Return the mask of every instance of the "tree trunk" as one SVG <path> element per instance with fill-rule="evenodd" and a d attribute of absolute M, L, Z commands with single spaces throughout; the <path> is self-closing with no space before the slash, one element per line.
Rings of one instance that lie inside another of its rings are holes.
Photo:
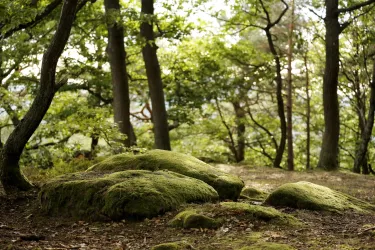
<path fill-rule="evenodd" d="M 125 134 L 127 137 L 124 143 L 126 147 L 129 147 L 136 144 L 135 139 L 132 133 L 132 128 L 130 120 L 130 110 L 129 87 L 126 65 L 126 53 L 124 45 L 124 33 L 122 24 L 117 22 L 116 19 L 117 15 L 120 15 L 120 7 L 119 0 L 105 0 L 104 2 L 106 14 L 108 18 L 107 28 L 108 30 L 108 42 L 107 51 L 111 70 L 113 94 L 114 118 L 115 121 L 118 125 L 121 133 Z"/>
<path fill-rule="evenodd" d="M 57 90 L 60 84 L 56 85 L 55 80 L 56 67 L 59 59 L 68 40 L 75 16 L 78 0 L 66 0 L 63 5 L 59 23 L 55 34 L 47 50 L 43 56 L 41 72 L 40 86 L 36 96 L 30 108 L 22 120 L 10 135 L 3 148 L 0 155 L 0 169 L 1 181 L 6 192 L 14 190 L 26 190 L 32 187 L 32 186 L 21 173 L 19 165 L 19 159 L 26 144 L 39 125 L 48 109 Z"/>
<path fill-rule="evenodd" d="M 357 150 L 354 165 L 354 170 L 359 169 L 362 167 L 366 158 L 367 151 L 369 140 L 370 142 L 374 122 L 375 102 L 375 62 L 374 60 L 373 69 L 373 78 L 370 85 L 370 105 L 369 107 L 367 120 L 366 122 L 364 131 L 361 136 L 361 141 Z"/>
<path fill-rule="evenodd" d="M 305 85 L 306 91 L 306 100 L 307 104 L 306 117 L 306 137 L 307 135 L 306 142 L 306 168 L 307 170 L 311 169 L 310 160 L 310 151 L 311 131 L 310 125 L 311 113 L 311 103 L 310 105 L 311 99 L 309 90 L 310 86 L 309 72 L 308 65 L 307 52 L 304 56 L 305 75 L 306 81 L 306 87 Z"/>
<path fill-rule="evenodd" d="M 288 170 L 293 172 L 294 168 L 294 160 L 293 139 L 293 135 L 292 112 L 293 99 L 292 94 L 292 71 L 293 49 L 293 43 L 294 21 L 294 17 L 295 5 L 294 0 L 292 0 L 291 3 L 291 19 L 288 37 L 289 35 L 288 42 L 288 83 L 287 106 L 287 127 L 288 155 Z"/>
<path fill-rule="evenodd" d="M 281 65 L 279 56 L 276 50 L 273 42 L 272 35 L 269 29 L 265 29 L 266 34 L 269 46 L 274 58 L 276 66 L 276 91 L 277 99 L 278 113 L 280 121 L 281 138 L 276 152 L 276 156 L 273 165 L 276 168 L 280 168 L 280 166 L 285 149 L 286 141 L 287 126 L 285 116 L 283 97 L 282 93 L 283 83 L 281 73 Z"/>
<path fill-rule="evenodd" d="M 325 129 L 324 131 L 318 167 L 325 170 L 336 170 L 339 168 L 338 159 L 339 148 L 338 147 L 340 127 L 339 118 L 339 108 L 337 91 L 339 67 L 339 35 L 341 30 L 338 18 L 338 0 L 330 0 L 326 2 L 326 10 L 325 25 L 326 29 L 325 42 L 326 57 L 325 68 L 323 83 L 323 99 L 324 113 Z"/>
<path fill-rule="evenodd" d="M 145 44 L 142 50 L 143 57 L 145 64 L 148 83 L 152 106 L 152 119 L 154 127 L 155 147 L 159 149 L 171 150 L 169 134 L 167 114 L 165 104 L 164 94 L 160 67 L 157 55 L 157 47 L 155 43 L 152 18 L 154 17 L 154 5 L 153 0 L 142 0 L 142 6 L 141 11 L 143 20 L 141 26 L 141 35 L 145 40 Z"/>
<path fill-rule="evenodd" d="M 245 158 L 245 133 L 246 129 L 245 122 L 246 113 L 243 107 L 242 108 L 239 102 L 232 102 L 236 116 L 237 137 L 237 144 L 236 157 L 236 161 L 239 162 L 243 161 Z"/>

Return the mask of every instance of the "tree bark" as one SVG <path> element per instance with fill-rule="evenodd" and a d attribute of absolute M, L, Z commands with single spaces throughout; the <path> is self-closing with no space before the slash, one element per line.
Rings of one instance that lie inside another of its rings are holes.
<path fill-rule="evenodd" d="M 311 169 L 310 160 L 310 151 L 311 131 L 310 125 L 311 113 L 311 100 L 309 88 L 310 88 L 310 83 L 309 74 L 308 63 L 307 52 L 304 56 L 305 75 L 306 80 L 306 87 L 305 85 L 306 93 L 306 100 L 307 104 L 306 111 L 306 157 L 306 168 L 307 170 Z"/>
<path fill-rule="evenodd" d="M 114 118 L 115 122 L 118 124 L 120 132 L 128 136 L 124 142 L 126 148 L 136 144 L 133 134 L 132 127 L 130 120 L 130 109 L 129 86 L 126 65 L 126 53 L 124 45 L 124 33 L 122 24 L 117 22 L 114 17 L 116 14 L 120 14 L 120 7 L 119 0 L 105 0 L 104 2 L 106 14 L 109 20 L 107 24 L 108 34 L 108 42 L 107 51 L 111 70 L 113 94 Z"/>
<path fill-rule="evenodd" d="M 239 102 L 232 102 L 236 116 L 237 141 L 236 160 L 238 162 L 242 162 L 245 158 L 245 133 L 246 129 L 245 122 L 246 113 L 243 107 L 242 108 Z"/>
<path fill-rule="evenodd" d="M 281 136 L 276 153 L 276 156 L 273 165 L 276 168 L 282 168 L 280 166 L 285 149 L 286 141 L 287 130 L 287 126 L 285 117 L 284 104 L 282 92 L 283 86 L 283 82 L 281 74 L 281 64 L 279 56 L 275 48 L 271 33 L 269 29 L 265 29 L 266 34 L 271 52 L 273 55 L 276 66 L 276 79 L 275 77 L 276 85 L 276 92 L 277 100 L 278 112 L 280 123 Z"/>
<path fill-rule="evenodd" d="M 373 76 L 372 80 L 370 84 L 370 103 L 369 107 L 367 120 L 366 122 L 364 131 L 361 136 L 361 141 L 357 150 L 353 170 L 359 169 L 360 171 L 361 165 L 362 167 L 366 158 L 367 151 L 369 140 L 370 142 L 374 122 L 375 102 L 375 61 L 374 59 L 373 68 Z"/>
<path fill-rule="evenodd" d="M 75 16 L 78 0 L 65 0 L 63 6 L 58 26 L 55 34 L 48 48 L 43 56 L 41 72 L 40 86 L 36 96 L 30 108 L 18 125 L 10 135 L 3 148 L 0 155 L 0 173 L 1 181 L 6 192 L 14 190 L 26 190 L 32 187 L 22 174 L 20 170 L 19 163 L 20 157 L 26 144 L 42 120 L 50 105 L 54 96 L 60 85 L 55 83 L 55 79 L 56 67 L 59 59 L 68 40 Z"/>
<path fill-rule="evenodd" d="M 157 55 L 157 45 L 156 47 L 153 27 L 153 23 L 152 19 L 154 14 L 154 5 L 153 0 L 141 0 L 142 4 L 141 11 L 143 20 L 140 29 L 141 35 L 145 40 L 145 44 L 142 50 L 143 57 L 145 64 L 152 107 L 152 119 L 154 127 L 155 147 L 159 149 L 171 150 L 169 134 L 167 114 L 165 104 L 164 94 L 160 67 Z"/>
<path fill-rule="evenodd" d="M 336 170 L 339 168 L 338 159 L 338 155 L 339 149 L 338 145 L 339 139 L 339 108 L 337 90 L 338 85 L 339 63 L 339 35 L 341 30 L 338 18 L 338 0 L 330 0 L 326 2 L 326 10 L 325 25 L 326 29 L 325 42 L 326 57 L 323 84 L 323 95 L 324 117 L 325 125 L 318 167 L 325 170 Z"/>
<path fill-rule="evenodd" d="M 292 0 L 291 3 L 291 20 L 289 28 L 288 49 L 288 83 L 287 106 L 287 130 L 288 152 L 288 170 L 293 172 L 294 168 L 294 161 L 293 138 L 293 133 L 292 110 L 293 101 L 292 90 L 292 71 L 293 49 L 293 40 L 294 24 L 295 4 L 294 0 Z"/>

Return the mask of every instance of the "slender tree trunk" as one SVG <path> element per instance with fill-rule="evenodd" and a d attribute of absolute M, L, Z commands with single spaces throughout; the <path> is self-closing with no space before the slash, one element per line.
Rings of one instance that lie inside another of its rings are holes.
<path fill-rule="evenodd" d="M 311 103 L 310 90 L 309 92 L 310 86 L 309 71 L 308 67 L 308 63 L 307 52 L 304 56 L 305 75 L 306 81 L 306 100 L 307 104 L 306 117 L 306 156 L 306 168 L 307 170 L 311 169 L 310 160 L 310 150 L 311 132 L 310 124 L 311 114 Z"/>
<path fill-rule="evenodd" d="M 141 26 L 141 35 L 145 40 L 145 44 L 142 50 L 143 57 L 145 64 L 148 83 L 152 106 L 152 119 L 154 127 L 155 147 L 159 149 L 171 150 L 169 134 L 167 114 L 165 104 L 164 94 L 160 67 L 157 55 L 157 47 L 155 43 L 152 18 L 154 17 L 154 0 L 142 0 L 142 6 L 141 11 L 143 20 Z"/>
<path fill-rule="evenodd" d="M 118 125 L 121 133 L 125 134 L 127 137 L 124 143 L 126 147 L 129 147 L 136 144 L 133 136 L 131 123 L 130 120 L 130 110 L 129 87 L 126 65 L 126 53 L 124 45 L 124 33 L 122 24 L 117 22 L 116 18 L 120 13 L 120 7 L 119 0 L 105 0 L 104 2 L 106 13 L 108 20 L 107 26 L 108 32 L 108 43 L 107 52 L 111 69 L 113 93 L 114 101 L 113 100 L 114 112 L 114 120 Z"/>
<path fill-rule="evenodd" d="M 245 158 L 245 133 L 246 129 L 245 122 L 246 113 L 243 107 L 242 108 L 239 102 L 232 102 L 236 116 L 237 137 L 237 140 L 236 161 L 239 162 L 243 161 Z"/>
<path fill-rule="evenodd" d="M 373 78 L 370 84 L 370 105 L 369 107 L 367 120 L 365 125 L 365 129 L 361 136 L 362 136 L 361 141 L 357 150 L 353 169 L 360 169 L 361 166 L 366 158 L 367 151 L 369 140 L 370 142 L 374 122 L 375 102 L 375 61 L 374 59 L 373 70 Z"/>
<path fill-rule="evenodd" d="M 0 173 L 1 181 L 6 192 L 14 190 L 26 190 L 32 187 L 32 186 L 21 173 L 19 165 L 20 157 L 27 142 L 39 125 L 48 109 L 56 92 L 62 83 L 56 85 L 55 80 L 56 67 L 59 59 L 68 40 L 75 16 L 78 0 L 65 0 L 63 6 L 58 26 L 55 34 L 47 50 L 43 56 L 41 72 L 40 86 L 35 98 L 30 108 L 22 120 L 10 135 L 3 148 L 0 155 Z"/>
<path fill-rule="evenodd" d="M 278 113 L 280 121 L 281 138 L 276 152 L 276 156 L 273 164 L 275 168 L 280 168 L 280 166 L 285 149 L 286 142 L 287 126 L 285 116 L 283 97 L 282 91 L 283 83 L 281 73 L 281 65 L 279 55 L 276 50 L 274 44 L 271 33 L 269 29 L 265 29 L 266 34 L 269 46 L 274 58 L 276 66 L 276 91 L 277 99 Z"/>
<path fill-rule="evenodd" d="M 288 84 L 287 107 L 287 126 L 288 148 L 288 170 L 293 172 L 294 168 L 294 160 L 293 139 L 293 135 L 292 112 L 293 103 L 292 88 L 292 71 L 293 49 L 293 40 L 294 24 L 295 4 L 294 0 L 292 0 L 291 3 L 291 20 L 289 28 L 288 51 Z"/>
<path fill-rule="evenodd" d="M 339 167 L 338 160 L 339 146 L 338 148 L 340 127 L 339 114 L 339 108 L 337 91 L 339 68 L 339 35 L 341 30 L 338 18 L 338 0 L 330 0 L 326 2 L 326 10 L 325 25 L 326 29 L 325 42 L 326 57 L 325 68 L 323 83 L 323 99 L 324 113 L 325 129 L 324 131 L 318 167 L 325 170 L 337 170 Z"/>

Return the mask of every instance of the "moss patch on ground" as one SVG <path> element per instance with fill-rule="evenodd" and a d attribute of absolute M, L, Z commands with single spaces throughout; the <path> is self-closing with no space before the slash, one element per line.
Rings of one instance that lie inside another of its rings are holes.
<path fill-rule="evenodd" d="M 286 224 L 291 225 L 299 225 L 301 224 L 296 218 L 291 215 L 286 214 L 279 211 L 271 207 L 267 207 L 258 205 L 253 205 L 245 203 L 237 202 L 220 202 L 221 208 L 219 209 L 229 211 L 233 211 L 237 213 L 241 213 L 245 216 L 260 220 L 266 221 L 266 222 L 270 221 L 274 223 Z"/>
<path fill-rule="evenodd" d="M 211 217 L 198 213 L 196 210 L 188 209 L 176 215 L 168 224 L 174 227 L 189 228 L 200 228 L 215 229 L 221 226 L 222 222 L 218 219 L 209 218 Z"/>
<path fill-rule="evenodd" d="M 220 227 L 228 217 L 237 217 L 241 221 L 247 220 L 251 221 L 255 221 L 257 220 L 274 224 L 293 226 L 298 225 L 302 225 L 301 222 L 291 215 L 283 213 L 271 207 L 267 207 L 258 205 L 252 205 L 247 203 L 237 202 L 223 202 L 219 204 L 206 204 L 206 205 L 194 208 L 191 207 L 186 209 L 175 216 L 168 224 L 173 227 L 192 228 L 207 228 L 214 229 Z"/>
<path fill-rule="evenodd" d="M 209 165 L 201 161 L 194 157 L 175 152 L 160 150 L 153 150 L 144 154 L 136 155 L 123 154 L 112 156 L 88 169 L 88 171 L 107 171 L 114 172 L 128 170 L 147 170 L 152 171 L 163 170 L 167 170 L 178 173 L 201 180 L 213 187 L 218 193 L 221 199 L 226 199 L 237 200 L 244 185 L 243 181 L 239 177 L 225 173 L 217 168 Z"/>
<path fill-rule="evenodd" d="M 153 172 L 144 170 L 130 170 L 101 176 L 90 173 L 63 176 L 52 180 L 43 186 L 39 194 L 39 198 L 42 210 L 48 214 L 57 215 L 66 215 L 78 218 L 88 218 L 92 220 L 110 219 L 115 220 L 120 220 L 126 218 L 131 218 L 136 219 L 148 217 L 152 217 L 177 208 L 181 205 L 187 203 L 199 203 L 216 201 L 219 198 L 217 192 L 213 188 L 202 181 L 169 171 L 157 171 Z"/>
<path fill-rule="evenodd" d="M 241 191 L 240 198 L 245 199 L 246 199 L 254 201 L 263 201 L 267 198 L 268 194 L 268 193 L 262 191 L 255 188 L 250 187 L 246 187 Z"/>
<path fill-rule="evenodd" d="M 251 246 L 244 247 L 239 250 L 294 250 L 294 248 L 290 246 L 285 244 L 281 244 L 269 242 L 265 242 L 261 243 L 257 243 Z"/>
<path fill-rule="evenodd" d="M 150 249 L 152 250 L 183 250 L 194 249 L 191 245 L 186 242 L 182 241 L 178 242 L 173 242 L 160 244 L 155 246 Z"/>
<path fill-rule="evenodd" d="M 345 194 L 326 187 L 303 181 L 301 182 L 284 184 L 271 193 L 266 200 L 265 203 L 272 206 L 282 206 L 303 209 L 314 210 L 333 211 L 337 212 L 347 210 L 355 210 L 360 212 L 375 211 L 375 206 L 351 196 Z"/>

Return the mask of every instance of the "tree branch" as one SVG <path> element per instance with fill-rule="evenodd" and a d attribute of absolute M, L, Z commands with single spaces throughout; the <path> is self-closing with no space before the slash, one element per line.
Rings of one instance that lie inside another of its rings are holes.
<path fill-rule="evenodd" d="M 338 9 L 338 13 L 340 14 L 341 13 L 350 12 L 361 8 L 372 4 L 375 3 L 375 0 L 369 0 L 352 6 L 351 7 Z"/>
<path fill-rule="evenodd" d="M 14 33 L 23 29 L 25 29 L 32 26 L 37 24 L 40 22 L 54 10 L 59 6 L 62 1 L 63 0 L 56 0 L 54 1 L 48 5 L 46 7 L 43 12 L 42 12 L 35 17 L 35 19 L 29 22 L 21 24 L 9 30 L 2 35 L 0 35 L 0 40 L 5 39 L 9 37 Z"/>

